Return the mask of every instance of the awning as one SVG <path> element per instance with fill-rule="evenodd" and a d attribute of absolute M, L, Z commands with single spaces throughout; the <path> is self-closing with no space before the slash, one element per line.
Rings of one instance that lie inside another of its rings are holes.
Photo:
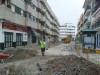
<path fill-rule="evenodd" d="M 32 36 L 34 36 L 39 37 L 40 35 L 40 33 L 39 33 L 30 27 L 28 27 L 28 30 L 31 31 Z"/>
<path fill-rule="evenodd" d="M 40 35 L 38 32 L 34 31 L 35 35 L 39 37 Z"/>
<path fill-rule="evenodd" d="M 36 37 L 35 31 L 34 33 L 33 31 L 31 32 L 33 37 Z"/>

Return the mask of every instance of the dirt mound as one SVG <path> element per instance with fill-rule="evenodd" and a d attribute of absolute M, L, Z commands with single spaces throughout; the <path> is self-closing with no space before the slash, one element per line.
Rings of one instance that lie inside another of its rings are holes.
<path fill-rule="evenodd" d="M 59 58 L 57 58 L 53 60 L 51 60 L 46 63 L 47 67 L 44 72 L 48 74 L 49 75 L 100 75 L 100 67 L 99 67 L 96 65 L 92 63 L 91 63 L 88 61 L 80 57 L 79 59 L 77 56 L 71 55 L 69 56 L 63 56 Z M 44 75 L 46 75 L 45 73 Z"/>
<path fill-rule="evenodd" d="M 38 51 L 38 47 L 33 47 L 35 48 L 18 48 L 15 50 L 8 50 L 5 52 L 3 53 L 6 53 L 10 55 L 12 57 L 8 58 L 7 62 L 9 62 L 21 60 L 33 57 L 37 55 Z"/>

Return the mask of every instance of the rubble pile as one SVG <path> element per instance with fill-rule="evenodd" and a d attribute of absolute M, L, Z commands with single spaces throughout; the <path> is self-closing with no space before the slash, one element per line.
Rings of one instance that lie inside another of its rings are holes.
<path fill-rule="evenodd" d="M 36 48 L 18 48 L 15 50 L 7 50 L 5 53 L 9 54 L 10 58 L 8 58 L 7 62 L 9 62 L 21 60 L 33 57 L 37 55 L 38 51 L 38 47 L 34 47 Z"/>
<path fill-rule="evenodd" d="M 46 63 L 47 67 L 44 72 L 48 73 L 48 75 L 100 75 L 100 67 L 97 66 L 99 65 L 96 65 L 82 58 L 83 57 L 78 58 L 77 56 L 71 55 L 69 56 L 64 56 L 57 58 L 53 60 L 50 60 Z"/>

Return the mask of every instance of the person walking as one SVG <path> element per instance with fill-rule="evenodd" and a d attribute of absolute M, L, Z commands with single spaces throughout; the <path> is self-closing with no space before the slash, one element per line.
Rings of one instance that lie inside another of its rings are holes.
<path fill-rule="evenodd" d="M 41 52 L 43 57 L 44 56 L 46 47 L 46 43 L 44 39 L 40 42 Z"/>

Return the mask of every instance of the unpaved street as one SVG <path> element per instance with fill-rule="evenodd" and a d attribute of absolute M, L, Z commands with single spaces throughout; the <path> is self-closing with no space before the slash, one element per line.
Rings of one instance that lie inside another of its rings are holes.
<path fill-rule="evenodd" d="M 99 75 L 98 71 L 100 68 L 97 66 L 88 62 L 82 58 L 77 58 L 79 57 L 73 55 L 77 55 L 76 54 L 74 47 L 74 44 L 72 43 L 68 45 L 66 44 L 61 44 L 48 49 L 49 50 L 46 50 L 45 56 L 42 56 L 41 53 L 40 49 L 38 55 L 32 58 L 30 58 L 26 59 L 13 62 L 10 62 L 5 65 L 9 68 L 9 75 L 89 75 L 95 73 L 97 73 L 97 75 Z M 87 73 L 87 71 L 90 71 L 91 69 L 91 72 Z M 56 74 L 60 72 L 63 74 Z M 94 70 L 95 68 L 95 71 L 92 72 L 92 70 Z M 2 70 L 2 67 L 0 67 L 1 68 L 0 71 Z M 83 71 L 81 74 L 80 71 Z M 64 69 L 64 73 L 63 71 Z M 66 56 L 67 55 L 69 56 Z M 71 55 L 73 56 L 70 56 Z M 90 66 L 87 66 L 88 65 Z"/>
<path fill-rule="evenodd" d="M 41 53 L 40 49 L 39 52 L 37 56 L 26 60 L 24 60 L 13 62 L 7 64 L 8 68 L 9 66 L 10 68 L 9 67 L 10 71 L 9 75 L 24 75 L 22 74 L 31 75 L 37 75 L 41 74 L 41 70 L 40 72 L 39 69 L 37 65 L 38 62 L 43 70 L 44 66 L 44 64 L 48 61 L 55 58 L 59 58 L 59 57 L 64 55 L 68 55 L 72 54 L 72 51 L 70 51 L 70 47 L 68 48 L 66 48 L 66 44 L 61 44 L 57 46 L 52 47 L 54 48 L 48 48 L 50 49 L 46 50 L 45 56 L 42 56 Z"/>

